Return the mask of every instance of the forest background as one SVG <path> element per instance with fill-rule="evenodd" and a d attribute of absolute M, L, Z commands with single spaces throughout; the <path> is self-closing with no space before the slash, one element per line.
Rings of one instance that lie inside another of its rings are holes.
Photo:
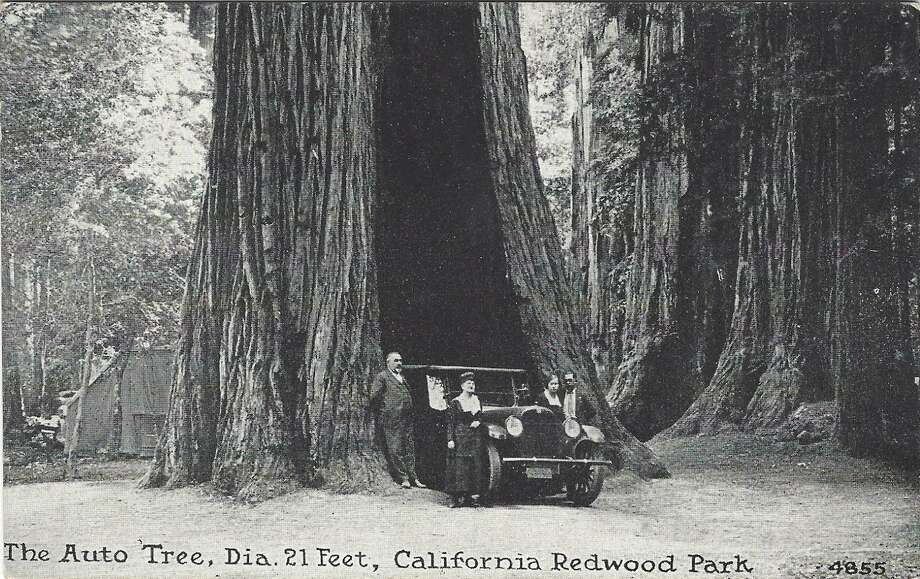
<path fill-rule="evenodd" d="M 826 8 L 799 18 L 780 5 L 767 16 L 733 4 L 702 7 L 689 22 L 665 4 L 608 5 L 604 4 L 520 4 L 521 42 L 527 58 L 531 114 L 545 192 L 553 211 L 575 305 L 599 379 L 620 419 L 643 440 L 670 426 L 680 433 L 778 424 L 801 403 L 838 399 L 833 375 L 847 369 L 833 361 L 833 312 L 864 312 L 901 333 L 879 346 L 901 356 L 900 376 L 915 376 L 920 346 L 920 129 L 917 8 L 902 2 L 871 13 Z M 202 4 L 18 4 L 4 6 L 0 31 L 2 166 L 4 427 L 15 426 L 24 416 L 54 413 L 60 392 L 75 390 L 116 353 L 135 346 L 170 345 L 178 340 L 180 304 L 203 190 L 211 120 L 213 8 Z M 871 215 L 872 226 L 861 247 L 887 251 L 852 271 L 834 269 L 830 241 L 846 234 L 840 215 Z M 874 119 L 865 149 L 834 157 L 826 138 L 796 144 L 801 137 L 864 130 L 870 125 L 846 126 L 845 113 L 858 109 Z M 863 162 L 855 189 L 820 171 L 860 158 Z M 661 241 L 676 259 L 649 284 L 649 256 Z M 658 11 L 677 23 L 649 42 L 648 14 Z M 800 200 L 795 215 L 810 215 L 811 223 L 784 219 L 791 209 L 774 202 L 779 198 Z M 655 208 L 664 190 L 684 200 L 672 213 Z M 811 178 L 819 196 L 797 195 L 795 181 Z M 869 31 L 841 46 L 839 38 L 859 24 Z M 853 319 L 868 341 L 876 340 L 869 320 Z M 658 237 L 644 223 L 676 226 Z M 876 310 L 860 304 L 870 295 L 882 296 Z M 849 296 L 845 276 L 863 279 Z M 857 191 L 842 203 L 838 191 Z M 785 234 L 804 246 L 782 242 Z M 795 173 L 810 163 L 812 174 Z"/>

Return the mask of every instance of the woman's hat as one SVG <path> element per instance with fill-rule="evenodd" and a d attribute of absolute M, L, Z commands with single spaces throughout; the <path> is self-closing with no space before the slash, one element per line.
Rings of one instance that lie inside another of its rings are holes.
<path fill-rule="evenodd" d="M 467 381 L 468 380 L 475 380 L 475 376 L 473 372 L 469 371 L 465 372 L 460 375 L 460 382 L 461 384 Z"/>

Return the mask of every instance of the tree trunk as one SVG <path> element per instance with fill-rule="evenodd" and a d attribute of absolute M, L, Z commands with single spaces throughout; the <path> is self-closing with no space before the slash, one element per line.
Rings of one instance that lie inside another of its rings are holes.
<path fill-rule="evenodd" d="M 672 424 L 687 408 L 712 376 L 728 323 L 729 304 L 725 298 L 731 292 L 735 255 L 729 240 L 735 239 L 733 183 L 738 181 L 732 155 L 738 117 L 731 90 L 703 92 L 705 87 L 732 85 L 711 80 L 727 78 L 732 55 L 722 49 L 732 24 L 714 8 L 701 8 L 654 2 L 646 12 L 640 34 L 643 84 L 657 92 L 657 109 L 649 116 L 640 152 L 642 160 L 637 179 L 634 216 L 634 254 L 628 283 L 623 362 L 607 397 L 620 419 L 642 440 Z M 687 69 L 677 58 L 689 53 Z M 711 154 L 718 147 L 729 149 L 718 157 Z"/>
<path fill-rule="evenodd" d="M 43 262 L 36 260 L 32 262 L 31 275 L 30 332 L 29 342 L 31 349 L 31 366 L 30 403 L 27 407 L 29 414 L 39 415 L 43 414 L 47 394 L 46 390 L 45 365 L 44 354 L 45 350 L 47 307 L 43 285 L 45 279 Z"/>
<path fill-rule="evenodd" d="M 84 335 L 84 350 L 83 369 L 81 380 L 83 387 L 88 387 L 93 375 L 92 368 L 95 338 L 94 334 L 96 303 L 96 276 L 94 255 L 91 251 L 87 265 L 87 298 L 86 323 Z M 92 248 L 92 241 L 90 245 Z"/>
<path fill-rule="evenodd" d="M 19 317 L 15 311 L 13 298 L 15 263 L 13 256 L 4 252 L 3 256 L 2 269 L 2 314 L 3 326 L 2 330 L 3 398 L 3 429 L 7 432 L 22 425 L 24 420 L 22 404 L 21 379 L 16 343 L 21 331 L 17 323 Z"/>
<path fill-rule="evenodd" d="M 542 372 L 565 364 L 591 380 L 563 288 L 560 252 L 540 183 L 526 106 L 526 84 L 513 6 L 384 6 L 353 4 L 220 4 L 216 20 L 214 129 L 209 164 L 210 175 L 188 273 L 170 408 L 153 464 L 142 484 L 177 486 L 211 479 L 220 490 L 246 498 L 261 498 L 306 482 L 346 489 L 376 485 L 385 475 L 374 441 L 366 387 L 382 362 L 382 346 L 400 350 L 407 360 L 452 362 L 449 357 L 523 365 Z M 456 27 L 448 37 L 435 33 L 447 23 Z"/>
<path fill-rule="evenodd" d="M 96 301 L 97 295 L 95 257 L 95 235 L 91 233 L 89 243 L 89 253 L 85 271 L 87 276 L 87 302 L 84 338 L 81 382 L 84 392 L 89 386 L 93 377 L 93 364 L 95 345 Z M 77 464 L 74 460 L 79 443 L 80 432 L 82 421 L 83 399 L 76 404 L 76 414 L 66 419 L 73 421 L 73 432 L 68 443 L 65 470 L 65 478 L 72 479 L 78 475 Z M 116 405 L 119 424 L 119 437 L 121 416 L 120 407 L 120 379 L 117 383 Z M 109 450 L 117 450 L 119 438 L 110 435 L 109 444 Z"/>
<path fill-rule="evenodd" d="M 835 23 L 853 26 L 854 17 L 820 7 L 792 9 L 766 6 L 758 8 L 747 36 L 754 53 L 754 70 L 764 70 L 786 52 L 794 40 L 801 56 L 795 69 L 788 68 L 781 75 L 817 78 L 832 73 L 845 80 L 840 90 L 846 99 L 827 95 L 819 85 L 791 93 L 775 77 L 761 76 L 750 84 L 753 106 L 744 133 L 743 225 L 732 331 L 709 387 L 667 434 L 711 433 L 727 428 L 777 427 L 801 401 L 828 398 L 832 364 L 842 413 L 852 412 L 854 404 L 845 400 L 851 388 L 858 387 L 859 408 L 867 409 L 871 386 L 852 384 L 841 375 L 884 376 L 903 383 L 911 365 L 903 359 L 910 348 L 905 319 L 894 297 L 891 311 L 864 309 L 868 290 L 889 279 L 893 295 L 903 295 L 903 255 L 894 232 L 877 228 L 893 210 L 891 200 L 866 190 L 884 186 L 870 177 L 883 169 L 886 144 L 885 91 L 869 82 L 869 70 L 883 62 L 884 12 L 876 9 L 860 13 L 867 26 L 852 37 L 840 32 Z M 888 422 L 910 426 L 917 404 L 902 386 L 893 397 L 901 414 L 878 419 L 857 418 L 856 431 L 867 433 Z M 901 362 L 901 378 L 894 378 L 895 369 L 884 360 L 892 358 Z M 834 46 L 857 46 L 851 58 Z M 886 244 L 883 255 L 869 255 L 883 250 L 866 248 Z M 871 358 L 887 370 L 862 362 Z M 873 343 L 868 356 L 866 337 Z"/>
<path fill-rule="evenodd" d="M 761 101 L 752 112 L 748 154 L 744 160 L 744 175 L 742 185 L 742 219 L 739 243 L 739 259 L 737 269 L 735 303 L 730 334 L 709 386 L 692 404 L 677 423 L 667 430 L 669 434 L 713 433 L 742 421 L 745 407 L 756 389 L 759 378 L 766 369 L 770 331 L 769 303 L 771 294 L 770 275 L 770 232 L 775 231 L 775 216 L 770 198 L 764 198 L 763 192 L 769 194 L 771 161 L 766 158 L 768 154 L 770 115 Z"/>
<path fill-rule="evenodd" d="M 49 389 L 48 376 L 48 354 L 50 326 L 50 318 L 49 313 L 51 288 L 51 273 L 52 263 L 50 257 L 43 260 L 42 269 L 42 278 L 41 295 L 43 318 L 40 360 L 42 370 L 41 415 L 46 418 L 50 418 L 51 414 L 56 411 L 56 392 Z"/>
<path fill-rule="evenodd" d="M 198 2 L 188 3 L 189 9 L 189 18 L 188 22 L 189 32 L 210 55 L 213 48 L 213 36 L 215 13 L 215 6 L 211 4 Z"/>
<path fill-rule="evenodd" d="M 838 241 L 833 330 L 832 366 L 838 407 L 837 437 L 841 445 L 856 456 L 879 455 L 915 465 L 920 455 L 920 404 L 917 389 L 913 383 L 909 336 L 900 307 L 900 274 L 905 256 L 896 245 L 898 237 L 892 226 L 893 209 L 896 205 L 890 191 L 877 191 L 883 183 L 877 176 L 886 161 L 888 142 L 885 92 L 866 73 L 885 62 L 885 44 L 878 41 L 890 25 L 885 11 L 858 11 L 845 20 L 834 48 L 839 62 L 845 62 L 858 78 L 846 110 L 837 111 L 839 137 L 837 165 L 840 186 L 836 204 L 835 230 Z"/>
<path fill-rule="evenodd" d="M 827 392 L 828 372 L 826 334 L 827 297 L 829 284 L 830 222 L 826 215 L 830 200 L 826 192 L 827 180 L 814 177 L 812 168 L 826 164 L 832 151 L 827 140 L 829 117 L 817 106 L 802 105 L 784 96 L 785 88 L 757 73 L 784 54 L 788 44 L 802 30 L 795 28 L 793 12 L 782 6 L 764 6 L 746 15 L 744 42 L 749 46 L 751 66 L 744 71 L 750 109 L 746 114 L 742 136 L 741 228 L 739 239 L 734 311 L 730 332 L 713 377 L 706 390 L 667 433 L 672 434 L 714 433 L 727 428 L 776 426 L 806 397 Z M 808 70 L 797 70 L 799 74 L 814 73 Z M 784 73 L 792 73 L 787 62 Z"/>
<path fill-rule="evenodd" d="M 265 496 L 312 478 L 320 466 L 327 477 L 351 479 L 375 475 L 372 430 L 366 407 L 366 385 L 379 354 L 376 318 L 370 220 L 375 167 L 373 135 L 375 73 L 371 6 L 351 4 L 292 6 L 223 4 L 218 8 L 215 54 L 215 120 L 210 161 L 210 181 L 198 227 L 196 249 L 189 270 L 171 408 L 147 483 L 177 485 L 212 478 L 221 490 L 243 497 Z"/>
<path fill-rule="evenodd" d="M 613 162 L 605 158 L 611 140 L 618 138 L 609 136 L 600 123 L 593 102 L 593 87 L 608 74 L 604 64 L 620 38 L 619 18 L 605 16 L 602 21 L 594 23 L 592 29 L 587 31 L 578 55 L 575 81 L 576 103 L 572 121 L 573 157 L 572 161 L 571 218 L 572 239 L 569 248 L 570 272 L 577 319 L 581 320 L 599 380 L 606 392 L 622 358 L 623 309 L 620 304 L 625 303 L 625 288 L 620 286 L 617 272 L 628 265 L 632 233 L 631 223 L 610 223 L 611 217 L 602 205 L 602 196 L 611 194 L 596 165 L 600 162 Z"/>
<path fill-rule="evenodd" d="M 839 438 L 857 454 L 868 453 L 874 444 L 882 453 L 903 456 L 916 445 L 917 393 L 905 378 L 912 368 L 903 224 L 914 201 L 900 190 L 898 169 L 886 155 L 891 138 L 899 139 L 900 111 L 917 99 L 910 80 L 917 50 L 904 50 L 905 37 L 915 42 L 916 21 L 905 27 L 899 8 L 865 6 L 853 11 L 824 6 L 679 6 L 651 3 L 637 25 L 644 86 L 652 104 L 643 133 L 634 212 L 634 257 L 628 285 L 623 360 L 608 397 L 623 422 L 642 439 L 655 434 L 685 411 L 669 435 L 776 426 L 802 401 L 828 399 L 833 384 L 840 409 Z M 588 121 L 583 114 L 575 118 L 577 148 L 573 194 L 573 255 L 582 269 L 574 281 L 587 296 L 580 312 L 594 324 L 592 266 L 589 178 L 586 172 Z M 892 111 L 894 136 L 889 138 L 885 111 Z M 910 52 L 913 65 L 894 62 Z"/>
<path fill-rule="evenodd" d="M 481 29 L 492 34 L 480 34 L 480 41 L 484 94 L 484 127 L 491 166 L 490 174 L 500 215 L 507 275 L 512 285 L 512 302 L 516 304 L 529 362 L 546 380 L 554 370 L 562 369 L 575 371 L 587 388 L 585 394 L 589 404 L 595 408 L 609 439 L 622 446 L 625 463 L 646 476 L 666 476 L 667 472 L 650 451 L 630 434 L 611 412 L 591 361 L 584 349 L 584 336 L 575 323 L 565 284 L 562 255 L 546 200 L 542 193 L 542 181 L 535 152 L 535 139 L 529 116 L 525 63 L 520 43 L 516 4 L 484 3 L 480 6 Z"/>
<path fill-rule="evenodd" d="M 676 279 L 678 272 L 677 255 L 685 250 L 678 247 L 680 215 L 678 204 L 687 195 L 688 179 L 685 121 L 681 109 L 666 107 L 650 120 L 659 126 L 649 126 L 642 163 L 637 176 L 634 216 L 634 257 L 628 280 L 626 320 L 624 335 L 624 358 L 607 398 L 614 410 L 630 431 L 644 440 L 667 425 L 690 403 L 695 392 L 700 391 L 701 375 L 692 367 L 688 340 L 681 336 L 675 310 L 677 304 Z M 643 83 L 649 83 L 659 64 L 672 60 L 683 47 L 686 10 L 680 6 L 657 3 L 643 16 L 644 22 L 639 41 L 641 45 Z"/>

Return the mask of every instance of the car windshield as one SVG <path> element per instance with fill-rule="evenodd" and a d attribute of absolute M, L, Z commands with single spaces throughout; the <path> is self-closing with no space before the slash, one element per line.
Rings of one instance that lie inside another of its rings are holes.
<path fill-rule="evenodd" d="M 481 404 L 485 406 L 510 406 L 514 405 L 514 397 L 513 392 L 507 391 L 480 391 L 477 385 L 477 394 L 480 399 Z"/>
<path fill-rule="evenodd" d="M 526 381 L 526 374 L 523 370 L 502 368 L 484 368 L 453 366 L 415 365 L 407 365 L 403 367 L 410 375 L 415 374 L 418 381 L 424 383 L 425 376 L 432 376 L 441 379 L 445 388 L 445 399 L 450 400 L 461 392 L 459 377 L 464 371 L 473 371 L 475 375 L 476 393 L 482 405 L 487 406 L 512 406 L 515 402 L 515 388 L 520 388 Z"/>

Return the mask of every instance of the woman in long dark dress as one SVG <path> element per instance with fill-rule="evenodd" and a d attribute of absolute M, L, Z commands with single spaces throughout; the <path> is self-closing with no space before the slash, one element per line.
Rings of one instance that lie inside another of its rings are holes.
<path fill-rule="evenodd" d="M 451 507 L 459 507 L 466 503 L 476 506 L 479 497 L 482 474 L 482 442 L 480 434 L 477 429 L 480 425 L 481 405 L 475 393 L 475 381 L 473 372 L 466 372 L 461 375 L 461 394 L 451 400 L 448 410 L 448 449 L 445 476 L 445 491 L 452 496 Z"/>

